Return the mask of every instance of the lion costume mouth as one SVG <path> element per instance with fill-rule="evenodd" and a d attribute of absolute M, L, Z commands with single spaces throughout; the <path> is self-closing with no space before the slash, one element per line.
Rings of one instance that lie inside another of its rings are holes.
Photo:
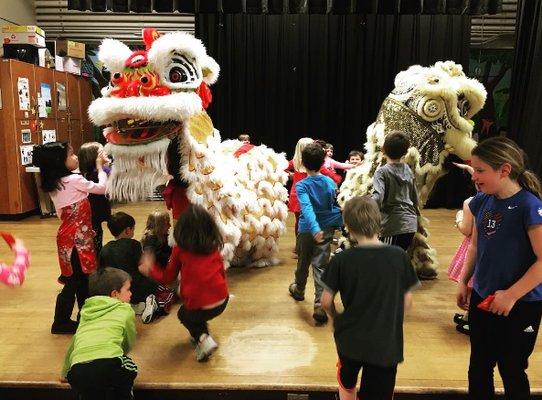
<path fill-rule="evenodd" d="M 114 122 L 109 126 L 104 129 L 103 134 L 108 142 L 117 145 L 126 145 L 143 144 L 155 141 L 165 137 L 169 138 L 175 135 L 182 129 L 183 123 L 180 121 L 173 121 L 161 122 L 136 119 L 124 119 Z"/>

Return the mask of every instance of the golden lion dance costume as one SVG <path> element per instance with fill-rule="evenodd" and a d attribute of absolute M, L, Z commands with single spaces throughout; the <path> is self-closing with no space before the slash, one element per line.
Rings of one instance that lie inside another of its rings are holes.
<path fill-rule="evenodd" d="M 462 66 L 450 61 L 435 63 L 432 67 L 412 66 L 398 74 L 395 79 L 395 88 L 384 101 L 375 122 L 367 128 L 367 134 L 365 164 L 350 170 L 341 188 L 338 200 L 341 207 L 351 197 L 370 193 L 372 189 L 372 179 L 377 168 L 383 164 L 383 158 L 380 150 L 386 135 L 395 130 L 404 131 L 409 137 L 411 146 L 404 160 L 409 164 L 415 174 L 421 207 L 425 204 L 437 180 L 444 175 L 443 163 L 448 154 L 455 154 L 464 160 L 470 159 L 471 151 L 476 144 L 472 137 L 473 124 L 471 118 L 483 107 L 487 94 L 483 85 L 476 80 L 465 77 Z M 427 220 L 419 217 L 418 231 L 409 250 L 415 268 L 420 277 L 430 279 L 436 277 L 437 260 L 435 251 L 428 244 Z"/>

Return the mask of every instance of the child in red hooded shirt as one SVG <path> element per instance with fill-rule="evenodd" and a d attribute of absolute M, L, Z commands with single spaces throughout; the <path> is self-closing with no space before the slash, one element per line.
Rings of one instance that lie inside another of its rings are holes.
<path fill-rule="evenodd" d="M 163 284 L 169 284 L 181 273 L 180 288 L 179 293 L 183 303 L 178 312 L 178 317 L 180 321 L 188 330 L 196 347 L 196 360 L 205 361 L 219 347 L 209 334 L 207 322 L 223 313 L 227 305 L 229 296 L 224 267 L 224 262 L 220 252 L 223 246 L 223 239 L 215 220 L 201 205 L 191 205 L 180 217 L 174 228 L 174 236 L 176 244 L 173 248 L 171 256 L 165 269 L 155 263 L 152 255 L 144 254 L 139 270 L 144 274 Z"/>

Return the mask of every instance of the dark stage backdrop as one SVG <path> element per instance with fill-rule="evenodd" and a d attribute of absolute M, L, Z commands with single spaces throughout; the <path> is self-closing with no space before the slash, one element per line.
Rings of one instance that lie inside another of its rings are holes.
<path fill-rule="evenodd" d="M 542 108 L 542 1 L 521 0 L 518 5 L 518 22 L 516 30 L 516 51 L 512 74 L 511 91 L 509 100 L 510 108 L 508 133 L 510 137 L 514 140 L 525 150 L 529 156 L 532 169 L 542 176 L 542 134 L 540 112 Z"/>
<path fill-rule="evenodd" d="M 343 161 L 350 149 L 360 149 L 365 140 L 365 132 L 376 116 L 381 103 L 392 88 L 395 74 L 413 64 L 429 65 L 439 60 L 453 60 L 462 64 L 467 72 L 470 31 L 470 17 L 450 15 L 273 15 L 222 14 L 198 14 L 196 20 L 196 36 L 202 39 L 210 53 L 222 67 L 219 81 L 213 87 L 213 102 L 209 110 L 214 123 L 224 138 L 232 138 L 244 132 L 252 136 L 253 142 L 266 144 L 291 156 L 298 138 L 306 136 L 323 139 L 335 145 L 336 159 Z"/>

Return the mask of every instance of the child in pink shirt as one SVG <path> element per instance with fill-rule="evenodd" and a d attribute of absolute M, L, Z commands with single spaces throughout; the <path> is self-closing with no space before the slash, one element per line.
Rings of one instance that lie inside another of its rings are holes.
<path fill-rule="evenodd" d="M 96 168 L 98 172 L 98 183 L 86 180 L 82 175 L 71 172 L 78 168 L 79 164 L 77 157 L 68 143 L 56 142 L 34 146 L 33 156 L 34 164 L 40 168 L 42 184 L 42 189 L 50 194 L 58 216 L 62 221 L 57 234 L 57 246 L 61 275 L 58 281 L 65 286 L 57 297 L 54 320 L 51 329 L 52 334 L 72 334 L 76 332 L 77 322 L 70 319 L 76 298 L 80 310 L 88 296 L 88 275 L 96 270 L 97 264 L 94 242 L 94 233 L 92 229 L 91 210 L 88 198 L 88 193 L 105 194 L 107 176 L 102 167 L 107 160 L 102 150 L 96 160 Z"/>

